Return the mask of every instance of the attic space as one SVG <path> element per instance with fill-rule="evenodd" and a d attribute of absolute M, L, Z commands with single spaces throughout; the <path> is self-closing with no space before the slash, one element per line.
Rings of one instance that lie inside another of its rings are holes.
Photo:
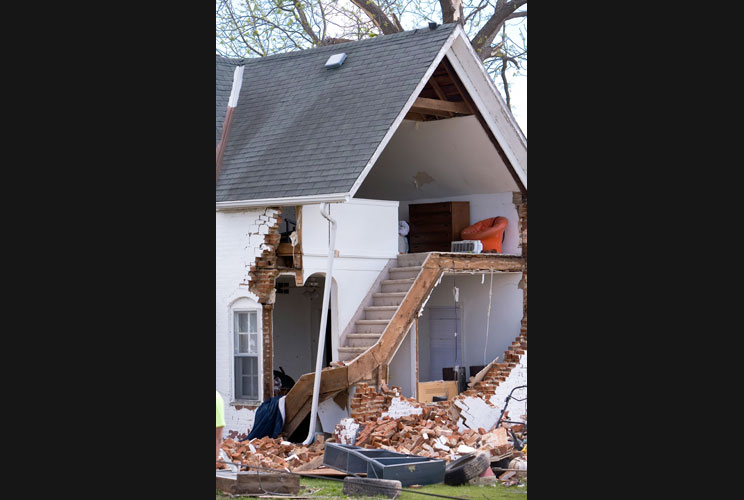
<path fill-rule="evenodd" d="M 413 106 L 394 134 L 356 193 L 355 198 L 399 201 L 399 219 L 410 223 L 409 205 L 448 202 L 469 202 L 469 225 L 493 217 L 502 216 L 507 218 L 509 224 L 504 236 L 503 253 L 518 253 L 517 214 L 512 195 L 520 189 L 477 116 L 467 109 L 469 98 L 440 65 L 424 88 L 415 102 L 427 107 Z M 439 111 L 437 102 L 454 103 L 461 112 Z"/>

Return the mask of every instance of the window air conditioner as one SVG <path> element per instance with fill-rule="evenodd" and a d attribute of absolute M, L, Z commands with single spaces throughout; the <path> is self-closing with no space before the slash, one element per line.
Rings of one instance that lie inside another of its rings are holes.
<path fill-rule="evenodd" d="M 466 240 L 464 241 L 457 241 L 451 242 L 451 252 L 474 253 L 481 253 L 483 250 L 483 243 L 479 240 Z"/>

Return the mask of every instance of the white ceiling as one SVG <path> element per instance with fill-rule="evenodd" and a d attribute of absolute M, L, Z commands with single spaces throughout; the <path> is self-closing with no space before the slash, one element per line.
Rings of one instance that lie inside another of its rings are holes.
<path fill-rule="evenodd" d="M 359 198 L 394 200 L 410 200 L 493 193 L 519 191 L 518 187 L 480 124 L 473 115 L 454 118 L 422 122 L 404 120 L 373 167 L 354 197 Z"/>

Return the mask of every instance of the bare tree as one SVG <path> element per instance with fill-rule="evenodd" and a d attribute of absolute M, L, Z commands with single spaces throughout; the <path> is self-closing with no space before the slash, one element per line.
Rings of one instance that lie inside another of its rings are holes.
<path fill-rule="evenodd" d="M 427 22 L 460 23 L 467 34 L 471 44 L 511 107 L 509 77 L 526 76 L 527 50 L 527 0 L 217 0 L 217 53 L 229 57 L 255 57 L 389 34 L 420 27 Z"/>

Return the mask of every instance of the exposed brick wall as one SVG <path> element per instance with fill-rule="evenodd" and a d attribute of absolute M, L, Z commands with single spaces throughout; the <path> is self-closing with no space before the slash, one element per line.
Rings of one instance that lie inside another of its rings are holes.
<path fill-rule="evenodd" d="M 267 400 L 273 396 L 274 385 L 273 380 L 273 314 L 274 304 L 263 304 L 262 334 L 263 346 L 262 352 L 263 358 L 263 388 L 264 400 Z"/>
<path fill-rule="evenodd" d="M 523 334 L 526 342 L 527 324 L 527 279 L 528 274 L 527 269 L 527 196 L 520 193 L 514 193 L 514 202 L 518 212 L 519 221 L 520 246 L 522 249 L 522 254 L 525 263 L 523 268 L 522 279 L 520 283 L 520 287 L 523 291 L 523 317 L 521 323 L 521 334 Z"/>
<path fill-rule="evenodd" d="M 474 385 L 472 389 L 465 390 L 460 396 L 493 395 L 500 384 L 508 378 L 513 368 L 517 367 L 521 358 L 527 351 L 527 334 L 525 330 L 513 341 L 510 347 L 506 350 L 501 358 L 502 361 L 493 365 L 488 371 L 482 380 Z"/>
<path fill-rule="evenodd" d="M 262 346 L 263 368 L 262 380 L 264 399 L 268 399 L 273 396 L 273 312 L 276 295 L 275 281 L 279 273 L 276 253 L 281 237 L 279 228 L 282 220 L 280 207 L 265 208 L 265 214 L 260 216 L 255 227 L 251 228 L 253 234 L 264 234 L 263 243 L 258 247 L 261 251 L 249 273 L 249 288 L 257 297 L 263 308 L 262 321 Z"/>
<path fill-rule="evenodd" d="M 275 280 L 279 273 L 277 266 L 277 259 L 276 252 L 281 237 L 279 229 L 282 220 L 280 207 L 266 208 L 265 212 L 249 230 L 249 235 L 263 235 L 263 241 L 256 249 L 257 256 L 254 265 L 250 267 L 249 278 L 249 290 L 259 297 L 259 302 L 263 304 L 273 304 L 275 299 Z"/>

